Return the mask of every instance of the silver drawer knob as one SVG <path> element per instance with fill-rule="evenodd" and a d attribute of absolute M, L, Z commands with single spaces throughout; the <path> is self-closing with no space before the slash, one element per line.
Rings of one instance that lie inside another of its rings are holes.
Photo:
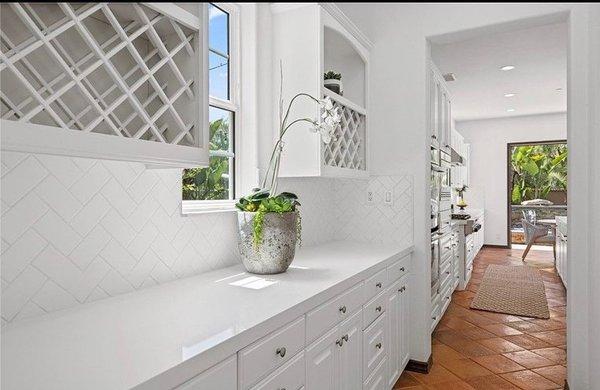
<path fill-rule="evenodd" d="M 349 335 L 347 334 L 343 336 L 342 335 L 342 339 L 347 342 L 348 342 L 349 338 Z"/>
<path fill-rule="evenodd" d="M 343 307 L 342 305 L 339 309 L 340 312 L 345 314 L 347 310 L 347 309 L 345 305 Z"/>
<path fill-rule="evenodd" d="M 278 355 L 283 358 L 286 354 L 286 348 L 284 347 L 279 347 L 281 348 L 277 348 L 276 353 Z"/>
<path fill-rule="evenodd" d="M 406 271 L 405 270 L 405 267 L 401 267 L 400 270 L 402 272 Z"/>
<path fill-rule="evenodd" d="M 376 282 L 376 287 L 381 288 L 382 288 L 382 284 L 383 283 L 379 282 L 377 284 Z"/>
<path fill-rule="evenodd" d="M 382 344 L 381 343 L 378 343 L 374 346 L 378 349 L 381 349 L 382 348 Z"/>
<path fill-rule="evenodd" d="M 381 306 L 377 306 L 375 309 L 376 311 L 381 312 L 382 308 Z"/>
<path fill-rule="evenodd" d="M 336 344 L 341 347 L 343 346 L 343 342 L 344 342 L 343 338 L 341 339 L 336 340 Z"/>

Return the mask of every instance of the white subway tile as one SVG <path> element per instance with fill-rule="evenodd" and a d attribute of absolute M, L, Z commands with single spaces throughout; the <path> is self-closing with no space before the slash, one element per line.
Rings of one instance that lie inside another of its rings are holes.
<path fill-rule="evenodd" d="M 20 199 L 33 190 L 46 176 L 48 172 L 38 161 L 35 157 L 28 157 L 9 172 L 2 177 L 1 182 L 2 191 L 1 192 L 1 197 L 4 202 L 11 206 L 15 204 Z"/>
<path fill-rule="evenodd" d="M 73 229 L 57 214 L 53 210 L 49 210 L 40 220 L 38 220 L 34 226 L 35 230 L 65 255 L 69 254 L 77 245 L 81 241 L 81 236 Z"/>
<path fill-rule="evenodd" d="M 5 281 L 10 282 L 14 280 L 31 262 L 44 248 L 47 244 L 47 241 L 41 237 L 38 233 L 30 229 L 25 232 L 20 238 L 3 253 L 1 260 L 1 267 L 2 277 Z"/>
<path fill-rule="evenodd" d="M 11 284 L 2 290 L 1 301 L 1 307 L 2 317 L 9 321 L 20 311 L 29 300 L 42 286 L 46 279 L 44 275 L 33 267 L 28 266 Z"/>

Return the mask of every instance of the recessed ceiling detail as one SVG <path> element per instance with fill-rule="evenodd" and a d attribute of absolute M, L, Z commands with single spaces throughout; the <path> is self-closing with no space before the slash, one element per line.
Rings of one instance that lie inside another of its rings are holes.
<path fill-rule="evenodd" d="M 512 116 L 562 112 L 566 111 L 566 93 L 560 93 L 560 88 L 566 87 L 567 47 L 568 30 L 566 23 L 557 23 L 502 33 L 483 35 L 473 39 L 441 45 L 432 45 L 432 60 L 443 74 L 454 73 L 457 80 L 448 84 L 453 102 L 453 116 L 457 121 Z"/>

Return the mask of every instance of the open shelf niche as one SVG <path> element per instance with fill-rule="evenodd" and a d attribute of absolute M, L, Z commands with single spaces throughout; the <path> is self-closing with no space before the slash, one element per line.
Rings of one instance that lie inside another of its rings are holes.
<path fill-rule="evenodd" d="M 297 130 L 288 134 L 281 165 L 281 176 L 300 176 L 349 177 L 361 178 L 368 176 L 369 159 L 368 138 L 368 65 L 370 42 L 338 8 L 330 4 L 312 4 L 297 6 L 274 5 L 274 56 L 277 68 L 281 59 L 284 69 L 284 79 L 283 94 L 286 101 L 297 93 L 302 92 L 321 97 L 329 96 L 340 110 L 342 120 L 335 132 L 333 141 L 326 145 L 310 131 Z M 342 75 L 343 93 L 339 94 L 326 88 L 324 84 L 324 73 L 331 70 Z M 321 116 L 318 107 L 309 102 L 299 104 L 293 112 L 293 116 L 316 117 Z M 274 79 L 275 85 L 279 87 L 280 81 L 278 72 Z M 302 42 L 292 46 L 289 42 Z"/>

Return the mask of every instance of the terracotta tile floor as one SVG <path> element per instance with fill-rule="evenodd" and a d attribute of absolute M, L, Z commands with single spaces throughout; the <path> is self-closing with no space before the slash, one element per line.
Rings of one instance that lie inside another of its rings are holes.
<path fill-rule="evenodd" d="M 469 306 L 481 282 L 486 267 L 490 264 L 521 265 L 521 251 L 493 248 L 483 248 L 475 259 L 472 278 L 466 290 L 454 292 L 451 304 L 433 334 L 432 343 L 433 367 L 428 375 L 405 371 L 393 389 L 429 390 L 480 389 L 488 390 L 505 389 L 527 390 L 562 389 L 565 381 L 566 373 L 566 293 L 552 264 L 552 251 L 531 251 L 526 262 L 540 270 L 543 277 L 551 315 L 551 319 L 545 320 L 472 310 Z"/>

